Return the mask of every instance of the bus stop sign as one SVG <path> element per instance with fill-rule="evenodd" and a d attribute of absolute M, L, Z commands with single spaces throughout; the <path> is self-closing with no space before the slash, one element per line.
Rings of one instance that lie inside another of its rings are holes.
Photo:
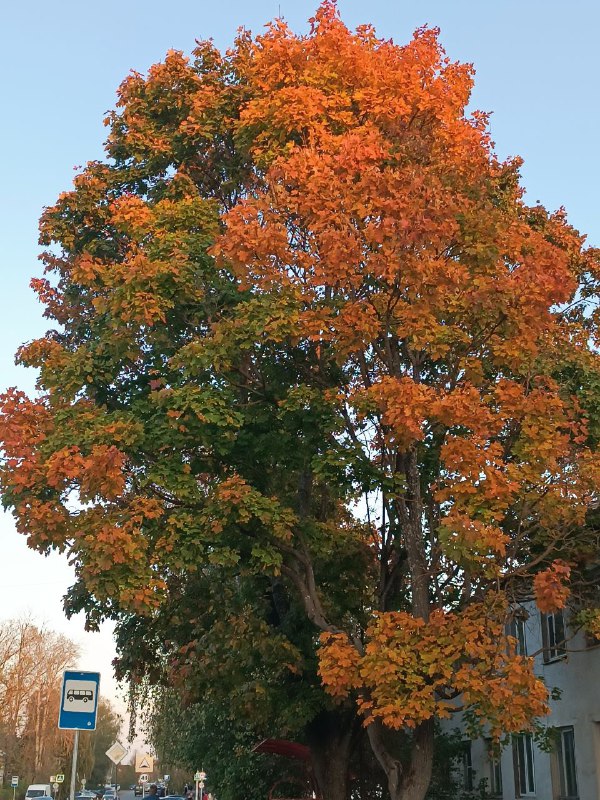
<path fill-rule="evenodd" d="M 94 672 L 64 671 L 58 725 L 59 729 L 80 730 L 95 730 L 99 690 L 100 674 Z"/>

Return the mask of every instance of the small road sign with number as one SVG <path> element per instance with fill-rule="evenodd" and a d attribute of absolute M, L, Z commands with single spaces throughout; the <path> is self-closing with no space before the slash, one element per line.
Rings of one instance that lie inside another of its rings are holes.
<path fill-rule="evenodd" d="M 12 776 L 11 779 L 11 787 L 18 787 L 19 779 L 19 777 L 17 776 Z"/>

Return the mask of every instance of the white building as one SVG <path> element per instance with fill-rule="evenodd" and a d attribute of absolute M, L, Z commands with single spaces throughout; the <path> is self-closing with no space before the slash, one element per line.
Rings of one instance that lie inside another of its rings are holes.
<path fill-rule="evenodd" d="M 542 676 L 549 690 L 560 690 L 560 699 L 550 701 L 552 711 L 544 724 L 557 730 L 556 743 L 551 753 L 539 749 L 529 734 L 512 737 L 512 746 L 505 747 L 498 760 L 492 756 L 484 739 L 466 743 L 463 765 L 464 788 L 478 796 L 476 791 L 481 780 L 486 779 L 487 790 L 491 796 L 511 800 L 518 798 L 535 798 L 539 800 L 600 800 L 600 647 L 590 645 L 583 633 L 578 633 L 572 639 L 566 625 L 567 615 L 562 613 L 543 615 L 531 607 L 529 619 L 515 621 L 512 632 L 518 640 L 522 654 L 535 655 L 535 672 Z M 569 650 L 562 644 L 566 634 Z"/>

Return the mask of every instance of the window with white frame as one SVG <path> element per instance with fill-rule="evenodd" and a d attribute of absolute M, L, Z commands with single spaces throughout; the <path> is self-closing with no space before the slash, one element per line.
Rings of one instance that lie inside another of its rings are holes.
<path fill-rule="evenodd" d="M 515 789 L 517 797 L 526 797 L 535 795 L 535 779 L 534 764 L 533 739 L 530 733 L 516 735 L 513 739 L 513 755 L 515 766 L 515 774 L 516 784 Z"/>
<path fill-rule="evenodd" d="M 554 755 L 557 763 L 557 770 L 559 782 L 559 796 L 560 800 L 578 800 L 579 796 L 577 783 L 575 753 L 574 729 L 572 726 L 562 727 L 557 729 L 557 736 L 556 747 Z"/>
<path fill-rule="evenodd" d="M 486 740 L 488 759 L 488 771 L 490 795 L 494 797 L 502 797 L 502 779 L 501 762 L 499 749 L 495 746 L 491 739 Z"/>
<path fill-rule="evenodd" d="M 506 633 L 515 639 L 516 645 L 516 654 L 522 656 L 527 656 L 527 645 L 525 621 L 522 617 L 516 617 L 507 624 Z"/>
<path fill-rule="evenodd" d="M 542 614 L 541 619 L 543 650 L 544 663 L 548 663 L 560 659 L 566 656 L 565 633 L 565 624 L 563 610 L 559 610 L 553 613 Z"/>
<path fill-rule="evenodd" d="M 464 791 L 474 791 L 474 779 L 475 771 L 472 766 L 471 741 L 463 742 L 462 751 L 462 783 Z"/>

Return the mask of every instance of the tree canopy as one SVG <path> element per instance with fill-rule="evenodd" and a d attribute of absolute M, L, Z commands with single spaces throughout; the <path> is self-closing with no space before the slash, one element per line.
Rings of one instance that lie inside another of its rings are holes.
<path fill-rule="evenodd" d="M 226 55 L 202 41 L 189 58 L 173 50 L 145 76 L 133 72 L 121 85 L 116 109 L 107 116 L 106 161 L 90 162 L 40 220 L 46 277 L 32 281 L 55 327 L 20 350 L 18 360 L 40 370 L 36 397 L 12 389 L 2 397 L 3 493 L 21 531 L 38 550 L 67 550 L 79 575 L 68 600 L 72 611 L 85 609 L 91 626 L 107 615 L 120 620 L 123 670 L 141 669 L 140 654 L 157 633 L 166 657 L 160 674 L 191 692 L 195 682 L 279 722 L 287 728 L 304 730 L 316 760 L 343 750 L 342 766 L 320 782 L 324 798 L 346 797 L 349 754 L 358 736 L 367 736 L 393 799 L 422 800 L 431 777 L 434 721 L 465 708 L 473 730 L 482 726 L 494 737 L 528 728 L 547 711 L 547 691 L 504 629 L 518 605 L 533 597 L 544 613 L 571 604 L 573 622 L 599 632 L 595 583 L 599 462 L 598 255 L 568 223 L 565 213 L 526 204 L 519 181 L 520 159 L 497 159 L 484 112 L 467 112 L 474 69 L 446 58 L 435 29 L 421 28 L 404 47 L 379 38 L 369 25 L 350 32 L 326 0 L 302 37 L 278 19 L 259 37 L 242 31 Z M 391 745 L 394 731 L 413 742 L 403 755 Z M 324 716 L 337 722 L 311 737 L 311 724 Z"/>

